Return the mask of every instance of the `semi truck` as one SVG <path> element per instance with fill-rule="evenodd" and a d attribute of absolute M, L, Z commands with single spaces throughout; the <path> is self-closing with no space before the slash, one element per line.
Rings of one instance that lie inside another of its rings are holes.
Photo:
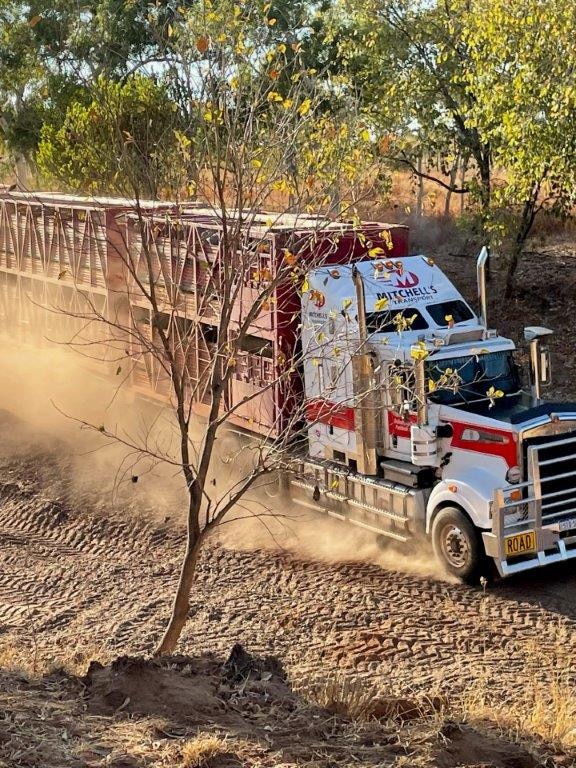
<path fill-rule="evenodd" d="M 227 212 L 242 225 L 242 256 L 254 260 L 254 268 L 243 272 L 236 321 L 239 325 L 265 281 L 273 280 L 288 254 L 299 263 L 303 278 L 277 284 L 266 310 L 255 316 L 225 393 L 230 429 L 247 440 L 280 434 L 297 404 L 304 415 L 306 444 L 297 441 L 271 482 L 269 491 L 296 506 L 328 515 L 407 546 L 424 536 L 448 571 L 465 581 L 477 580 L 486 563 L 493 563 L 501 577 L 576 557 L 576 403 L 544 401 L 541 390 L 550 380 L 549 329 L 531 325 L 524 330 L 530 361 L 529 381 L 523 385 L 515 344 L 490 327 L 487 317 L 486 248 L 477 257 L 478 307 L 473 309 L 430 256 L 409 254 L 407 227 L 376 222 L 340 222 L 318 215 Z M 135 211 L 129 201 L 39 193 L 0 193 L 0 321 L 13 337 L 31 326 L 30 314 L 49 296 L 70 307 L 79 293 L 111 316 L 152 328 L 145 301 L 134 291 L 121 295 L 127 262 L 136 275 L 145 252 L 148 275 L 166 295 L 166 311 L 181 318 L 176 328 L 193 327 L 195 342 L 187 345 L 187 364 L 199 408 L 208 405 L 211 393 L 200 385 L 221 341 L 215 339 L 217 309 L 200 304 L 197 297 L 221 260 L 234 257 L 223 248 L 223 215 L 210 207 L 149 203 Z M 133 389 L 162 398 L 170 391 L 165 371 L 154 370 L 146 356 L 134 354 Z M 299 359 L 289 383 L 277 373 L 290 357 Z M 41 322 L 58 322 L 58 312 L 50 311 Z M 77 313 L 61 313 L 69 324 Z M 157 267 L 150 272 L 150 253 Z"/>

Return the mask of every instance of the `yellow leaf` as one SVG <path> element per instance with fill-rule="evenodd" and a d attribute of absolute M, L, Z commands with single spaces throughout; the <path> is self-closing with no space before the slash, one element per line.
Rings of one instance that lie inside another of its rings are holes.
<path fill-rule="evenodd" d="M 381 311 L 385 309 L 388 304 L 388 299 L 386 298 L 379 298 L 375 303 L 374 307 L 375 311 Z"/>
<path fill-rule="evenodd" d="M 285 99 L 282 104 L 283 108 L 287 110 L 293 105 L 293 100 L 291 99 Z"/>
<path fill-rule="evenodd" d="M 363 140 L 367 142 L 370 140 L 370 132 L 367 130 L 369 129 L 366 129 L 362 130 L 360 135 L 362 139 Z"/>
<path fill-rule="evenodd" d="M 339 480 L 336 478 L 332 480 L 331 485 L 331 489 L 337 489 L 339 486 Z"/>
<path fill-rule="evenodd" d="M 453 317 L 451 314 L 446 314 L 444 320 L 449 323 L 454 322 Z"/>
<path fill-rule="evenodd" d="M 313 358 L 312 361 L 313 365 L 317 367 L 320 366 L 321 361 L 317 358 Z"/>
<path fill-rule="evenodd" d="M 311 106 L 311 99 L 305 99 L 300 105 L 298 109 L 298 113 L 302 116 L 306 115 L 310 110 Z"/>
<path fill-rule="evenodd" d="M 310 285 L 307 278 L 305 278 L 301 286 L 301 291 L 303 294 L 308 292 L 310 289 Z"/>
<path fill-rule="evenodd" d="M 326 340 L 326 336 L 324 332 L 319 332 L 316 338 L 318 343 L 322 343 Z"/>
<path fill-rule="evenodd" d="M 167 29 L 168 37 L 172 37 L 174 33 L 173 27 L 169 24 L 168 23 Z"/>
<path fill-rule="evenodd" d="M 251 162 L 252 167 L 258 169 L 262 167 L 262 161 L 256 158 L 253 158 Z"/>
<path fill-rule="evenodd" d="M 283 102 L 284 100 L 282 96 L 277 92 L 274 91 L 270 91 L 267 96 L 268 103 L 269 102 Z"/>
<path fill-rule="evenodd" d="M 435 382 L 431 379 L 429 379 L 428 382 L 428 390 L 429 392 L 433 392 L 437 389 L 436 382 Z"/>
<path fill-rule="evenodd" d="M 428 357 L 429 353 L 425 346 L 418 345 L 411 348 L 411 357 L 416 360 L 423 360 Z"/>
<path fill-rule="evenodd" d="M 268 20 L 268 24 L 269 26 L 273 26 L 276 24 L 277 20 L 276 18 L 269 18 Z"/>
<path fill-rule="evenodd" d="M 286 46 L 284 43 L 280 43 L 277 48 L 278 52 L 282 54 L 284 54 L 286 51 Z"/>
<path fill-rule="evenodd" d="M 386 252 L 380 247 L 375 247 L 368 250 L 368 256 L 371 258 L 375 258 L 379 255 L 383 254 Z"/>
<path fill-rule="evenodd" d="M 346 310 L 350 308 L 352 306 L 353 300 L 349 298 L 347 298 L 343 300 L 342 305 L 343 305 L 343 309 Z"/>

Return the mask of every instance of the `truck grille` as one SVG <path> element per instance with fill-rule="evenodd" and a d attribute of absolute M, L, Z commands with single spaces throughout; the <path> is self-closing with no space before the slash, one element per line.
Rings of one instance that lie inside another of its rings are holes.
<path fill-rule="evenodd" d="M 539 479 L 542 501 L 542 515 L 543 523 L 558 523 L 564 518 L 576 517 L 576 431 L 557 435 L 538 436 L 524 440 L 525 456 L 529 479 L 536 481 L 536 487 Z M 530 456 L 533 451 L 536 455 L 534 460 Z"/>

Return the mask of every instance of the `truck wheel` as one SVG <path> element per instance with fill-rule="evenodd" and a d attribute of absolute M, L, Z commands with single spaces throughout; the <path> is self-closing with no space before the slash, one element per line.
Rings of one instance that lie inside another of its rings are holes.
<path fill-rule="evenodd" d="M 473 582 L 479 576 L 479 572 L 484 559 L 480 538 L 474 526 L 461 510 L 455 507 L 446 507 L 437 514 L 432 525 L 432 542 L 435 555 L 444 565 L 450 573 L 467 582 Z"/>

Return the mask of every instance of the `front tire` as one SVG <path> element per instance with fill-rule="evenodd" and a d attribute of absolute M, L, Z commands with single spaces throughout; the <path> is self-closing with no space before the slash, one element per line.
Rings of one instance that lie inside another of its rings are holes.
<path fill-rule="evenodd" d="M 441 561 L 448 572 L 468 583 L 476 582 L 485 560 L 480 534 L 465 514 L 458 507 L 447 507 L 440 510 L 433 521 L 432 530 L 432 542 L 435 556 Z"/>

